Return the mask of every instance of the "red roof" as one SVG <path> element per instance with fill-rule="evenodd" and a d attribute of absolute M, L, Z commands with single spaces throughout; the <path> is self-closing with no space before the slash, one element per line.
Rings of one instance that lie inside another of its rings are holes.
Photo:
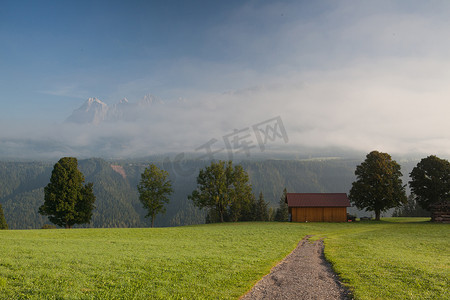
<path fill-rule="evenodd" d="M 346 193 L 287 193 L 286 198 L 286 202 L 288 203 L 288 207 L 350 207 L 350 202 L 347 197 Z"/>

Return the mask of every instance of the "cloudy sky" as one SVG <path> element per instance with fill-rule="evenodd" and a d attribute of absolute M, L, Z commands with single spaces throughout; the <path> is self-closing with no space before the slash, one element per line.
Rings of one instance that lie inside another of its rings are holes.
<path fill-rule="evenodd" d="M 450 158 L 450 15 L 450 2 L 446 1 L 2 1 L 0 12 L 0 146 L 3 153 L 21 152 L 38 155 L 42 145 L 55 145 L 55 155 L 100 155 L 109 148 L 120 148 L 117 155 L 161 153 L 167 151 L 190 151 L 214 139 L 218 140 L 215 147 L 224 148 L 224 138 L 237 130 L 242 134 L 254 135 L 253 126 L 274 118 L 282 121 L 288 140 L 281 138 L 275 141 L 279 149 L 299 147 L 352 149 L 366 153 L 372 150 L 401 154 L 416 153 L 435 154 Z M 138 101 L 147 94 L 152 94 L 165 102 L 164 107 L 159 107 L 141 121 L 82 126 L 64 123 L 65 119 L 90 97 L 96 97 L 111 106 L 126 96 L 130 102 Z M 103 146 L 94 153 L 88 151 L 89 147 L 100 142 Z"/>

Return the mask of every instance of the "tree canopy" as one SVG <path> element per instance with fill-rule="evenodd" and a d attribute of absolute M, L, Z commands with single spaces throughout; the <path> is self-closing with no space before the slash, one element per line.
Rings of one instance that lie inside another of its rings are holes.
<path fill-rule="evenodd" d="M 39 209 L 39 213 L 43 215 L 47 215 L 50 221 L 55 224 L 66 228 L 70 228 L 76 224 L 80 224 L 89 223 L 92 216 L 92 212 L 94 208 L 95 196 L 93 192 L 93 184 L 89 183 L 83 186 L 84 180 L 84 176 L 78 169 L 78 162 L 76 158 L 72 157 L 63 157 L 54 166 L 49 183 L 44 189 L 44 204 Z"/>
<path fill-rule="evenodd" d="M 3 209 L 1 203 L 0 206 L 0 230 L 4 229 L 8 229 L 8 226 L 5 218 L 4 215 Z"/>
<path fill-rule="evenodd" d="M 139 198 L 145 208 L 148 212 L 146 216 L 151 218 L 151 227 L 153 228 L 156 215 L 160 213 L 165 213 L 166 209 L 164 205 L 170 201 L 169 196 L 173 193 L 171 182 L 168 178 L 169 174 L 164 170 L 162 170 L 153 164 L 150 164 L 141 175 L 140 183 L 138 184 Z"/>
<path fill-rule="evenodd" d="M 417 201 L 422 208 L 428 210 L 430 209 L 430 205 L 444 201 L 450 201 L 450 162 L 433 155 L 432 155 L 422 159 L 412 171 L 410 174 L 411 181 L 409 181 L 409 185 L 413 193 L 416 195 Z"/>
<path fill-rule="evenodd" d="M 367 211 L 374 211 L 376 220 L 380 220 L 380 213 L 391 208 L 399 206 L 407 201 L 405 190 L 405 186 L 402 184 L 400 166 L 389 154 L 376 151 L 372 151 L 366 157 L 365 161 L 358 165 L 355 171 L 357 179 L 353 184 L 349 194 L 349 198 L 354 205 L 359 209 L 364 209 Z"/>
<path fill-rule="evenodd" d="M 197 178 L 197 189 L 193 191 L 189 198 L 198 208 L 210 208 L 210 219 L 216 214 L 219 222 L 224 222 L 227 216 L 232 221 L 237 221 L 243 218 L 247 218 L 246 214 L 251 211 L 251 205 L 254 199 L 248 175 L 243 168 L 239 165 L 233 168 L 232 161 L 225 162 L 220 160 L 219 162 L 212 162 L 211 165 L 201 169 Z"/>

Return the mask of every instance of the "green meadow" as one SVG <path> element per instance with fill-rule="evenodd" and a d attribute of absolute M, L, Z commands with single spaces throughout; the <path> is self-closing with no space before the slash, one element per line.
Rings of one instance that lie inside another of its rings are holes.
<path fill-rule="evenodd" d="M 0 299 L 237 299 L 248 290 L 278 262 L 295 248 L 298 242 L 307 235 L 325 239 L 325 255 L 350 289 L 356 299 L 450 299 L 449 289 L 450 267 L 450 225 L 432 224 L 423 219 L 399 218 L 390 218 L 379 222 L 336 223 L 235 223 L 148 229 L 96 229 L 18 230 L 0 231 Z"/>

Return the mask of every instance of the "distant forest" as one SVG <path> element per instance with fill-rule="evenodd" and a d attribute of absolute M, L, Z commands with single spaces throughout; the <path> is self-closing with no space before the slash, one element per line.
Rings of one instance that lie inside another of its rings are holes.
<path fill-rule="evenodd" d="M 183 172 L 169 164 L 158 162 L 141 160 L 111 161 L 98 158 L 79 160 L 79 169 L 85 176 L 87 182 L 93 182 L 96 201 L 91 224 L 81 227 L 149 227 L 149 220 L 144 218 L 145 212 L 138 198 L 137 186 L 142 172 L 151 162 L 168 171 L 173 184 L 174 192 L 168 205 L 166 214 L 157 216 L 155 225 L 160 227 L 199 224 L 205 223 L 206 212 L 194 207 L 188 197 L 196 187 L 196 179 L 199 169 L 209 164 L 209 162 L 192 160 L 183 163 L 183 169 L 191 172 Z M 248 172 L 255 196 L 262 192 L 270 207 L 277 208 L 284 188 L 289 192 L 343 192 L 348 193 L 355 178 L 354 173 L 356 166 L 362 161 L 339 159 L 326 159 L 322 160 L 277 160 L 243 161 L 239 163 Z M 47 218 L 38 214 L 38 209 L 44 200 L 44 188 L 49 182 L 53 164 L 48 162 L 0 162 L 0 203 L 2 204 L 6 220 L 10 229 L 37 229 L 50 223 Z M 407 185 L 408 175 L 417 162 L 401 163 L 404 177 L 403 183 Z M 359 216 L 371 214 L 351 208 L 348 211 Z"/>

